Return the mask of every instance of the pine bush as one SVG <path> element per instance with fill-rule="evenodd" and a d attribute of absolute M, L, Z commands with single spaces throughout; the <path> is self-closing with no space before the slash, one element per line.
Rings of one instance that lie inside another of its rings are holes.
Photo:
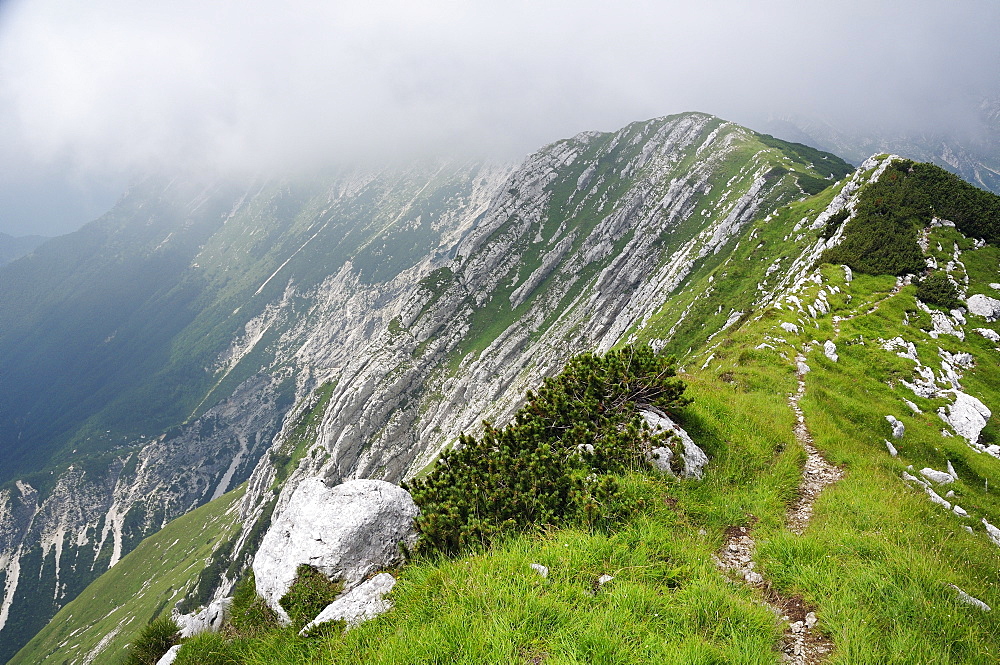
<path fill-rule="evenodd" d="M 959 300 L 957 290 L 944 272 L 936 271 L 923 279 L 918 283 L 916 295 L 920 300 L 926 303 L 940 306 L 950 310 L 960 307 L 963 303 Z"/>
<path fill-rule="evenodd" d="M 571 359 L 559 376 L 546 379 L 536 393 L 528 391 L 527 401 L 507 427 L 499 429 L 485 422 L 482 438 L 463 435 L 455 449 L 444 452 L 431 473 L 406 485 L 422 512 L 416 521 L 420 537 L 416 551 L 440 550 L 452 554 L 464 549 L 484 547 L 501 534 L 573 521 L 595 525 L 615 516 L 619 488 L 613 476 L 644 464 L 647 451 L 669 437 L 650 433 L 636 407 L 646 404 L 670 413 L 691 402 L 683 396 L 685 385 L 675 378 L 674 359 L 657 355 L 648 347 L 627 347 L 600 355 L 586 352 Z"/>

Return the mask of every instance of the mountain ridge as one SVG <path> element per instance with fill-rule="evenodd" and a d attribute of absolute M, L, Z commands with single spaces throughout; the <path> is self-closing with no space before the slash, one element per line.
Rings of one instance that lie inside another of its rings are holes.
<path fill-rule="evenodd" d="M 330 479 L 373 475 L 398 479 L 421 469 L 441 447 L 485 418 L 501 421 L 519 405 L 523 389 L 559 367 L 574 349 L 607 348 L 632 334 L 682 354 L 752 316 L 753 305 L 768 293 L 755 287 L 772 279 L 775 294 L 785 279 L 811 266 L 798 247 L 766 239 L 766 225 L 744 237 L 745 228 L 807 212 L 810 220 L 792 231 L 801 243 L 842 190 L 861 186 L 862 179 L 808 196 L 818 180 L 832 183 L 850 167 L 814 151 L 807 159 L 829 159 L 842 173 L 802 160 L 803 151 L 700 113 L 633 124 L 614 134 L 586 133 L 539 151 L 514 173 L 498 167 L 480 193 L 443 183 L 439 199 L 458 200 L 464 213 L 444 212 L 427 202 L 428 186 L 441 172 L 382 200 L 405 201 L 402 214 L 398 205 L 356 237 L 340 268 L 317 280 L 317 259 L 346 241 L 324 233 L 337 224 L 319 200 L 307 197 L 293 224 L 301 232 L 284 243 L 284 252 L 248 276 L 226 274 L 223 250 L 254 254 L 264 242 L 232 230 L 203 244 L 192 261 L 222 284 L 214 311 L 239 313 L 238 323 L 209 317 L 184 335 L 218 327 L 220 339 L 230 338 L 205 355 L 200 400 L 186 398 L 188 423 L 147 446 L 148 469 L 165 460 L 153 451 L 192 449 L 214 440 L 222 460 L 170 482 L 190 485 L 156 499 L 157 488 L 123 481 L 123 499 L 73 525 L 78 540 L 116 543 L 96 549 L 111 562 L 172 513 L 219 495 L 246 477 L 251 480 L 243 515 L 248 533 L 273 503 L 278 469 L 266 461 L 250 473 L 271 442 L 287 439 L 301 415 L 316 405 L 308 395 L 331 384 L 329 403 L 316 429 L 317 453 L 276 449 L 299 465 L 284 486 L 293 487 L 296 478 L 314 474 Z M 228 216 L 226 227 L 247 229 L 297 198 L 282 189 Z M 378 194 L 357 181 L 345 182 L 338 191 L 364 193 L 342 209 L 348 217 L 370 209 Z M 768 241 L 777 249 L 766 267 L 750 263 L 747 247 Z M 392 247 L 424 247 L 415 262 L 392 263 Z M 238 418 L 256 412 L 261 434 L 251 443 Z M 752 284 L 759 298 L 749 300 L 735 291 Z M 718 274 L 697 293 L 692 286 Z M 732 258 L 742 250 L 745 266 Z M 662 303 L 672 291 L 671 307 Z"/>

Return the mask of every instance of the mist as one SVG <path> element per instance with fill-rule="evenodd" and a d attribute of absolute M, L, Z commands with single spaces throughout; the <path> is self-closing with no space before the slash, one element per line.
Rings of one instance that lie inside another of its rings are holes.
<path fill-rule="evenodd" d="M 768 117 L 812 117 L 849 131 L 981 132 L 980 102 L 1000 95 L 1000 5 L 989 1 L 804 3 L 798 2 L 708 2 L 694 3 L 519 1 L 492 4 L 456 1 L 396 2 L 247 1 L 144 3 L 98 0 L 84 4 L 55 0 L 10 1 L 0 5 L 0 232 L 60 234 L 90 220 L 131 178 L 148 171 L 193 170 L 214 174 L 299 173 L 331 164 L 374 163 L 437 155 L 514 160 L 547 143 L 586 130 L 613 130 L 631 121 L 690 110 L 706 111 L 753 127 Z"/>

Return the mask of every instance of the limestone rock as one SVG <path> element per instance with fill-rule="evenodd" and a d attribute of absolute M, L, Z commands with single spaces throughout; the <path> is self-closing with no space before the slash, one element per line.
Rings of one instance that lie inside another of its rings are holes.
<path fill-rule="evenodd" d="M 998 546 L 1000 546 L 1000 529 L 983 518 L 982 522 L 987 532 L 987 534 L 991 541 Z"/>
<path fill-rule="evenodd" d="M 961 391 L 955 391 L 956 398 L 954 403 L 946 407 L 941 407 L 938 412 L 940 417 L 960 436 L 964 438 L 971 444 L 977 444 L 980 433 L 986 425 L 988 420 L 992 414 L 989 408 L 976 398 Z"/>
<path fill-rule="evenodd" d="M 793 334 L 798 334 L 798 326 L 792 323 L 788 322 L 784 322 L 779 325 L 783 329 L 787 332 Z"/>
<path fill-rule="evenodd" d="M 205 632 L 217 632 L 221 627 L 225 618 L 226 612 L 233 599 L 227 597 L 212 602 L 207 606 L 195 612 L 188 614 L 173 614 L 173 618 L 180 629 L 181 638 L 185 638 Z"/>
<path fill-rule="evenodd" d="M 1000 300 L 981 294 L 977 294 L 968 298 L 967 302 L 969 313 L 979 316 L 985 317 L 988 322 L 996 321 L 1000 316 Z"/>
<path fill-rule="evenodd" d="M 299 564 L 309 564 L 333 579 L 341 580 L 348 592 L 375 571 L 396 565 L 402 561 L 401 544 L 411 548 L 416 542 L 414 519 L 419 511 L 408 492 L 393 484 L 376 480 L 352 480 L 331 488 L 318 478 L 306 478 L 294 490 L 286 506 L 265 535 L 253 563 L 257 591 L 281 618 L 289 619 L 277 601 L 290 589 Z"/>
<path fill-rule="evenodd" d="M 902 438 L 905 433 L 905 425 L 892 415 L 885 416 L 892 429 L 892 434 L 893 438 L 898 439 Z"/>
<path fill-rule="evenodd" d="M 1000 334 L 995 331 L 991 329 L 985 328 L 977 328 L 973 330 L 988 340 L 996 343 L 1000 343 Z"/>
<path fill-rule="evenodd" d="M 824 353 L 827 358 L 834 362 L 837 362 L 839 358 L 836 346 L 834 342 L 828 339 L 824 344 Z"/>
<path fill-rule="evenodd" d="M 172 665 L 176 659 L 181 646 L 180 644 L 172 646 L 157 662 L 156 665 Z"/>
<path fill-rule="evenodd" d="M 539 575 L 543 578 L 547 578 L 549 571 L 548 567 L 537 563 L 533 563 L 529 566 Z"/>
<path fill-rule="evenodd" d="M 948 473 L 929 468 L 923 468 L 920 472 L 924 477 L 940 485 L 943 484 L 948 484 L 954 482 L 955 478 Z"/>
<path fill-rule="evenodd" d="M 323 623 L 339 620 L 345 621 L 348 629 L 377 616 L 391 609 L 392 603 L 384 597 L 394 588 L 396 580 L 390 573 L 381 573 L 340 596 L 321 611 L 319 615 L 303 628 L 300 634 L 305 635 L 314 627 Z"/>
<path fill-rule="evenodd" d="M 898 451 L 893 444 L 886 439 L 884 439 L 884 442 L 890 455 L 893 457 L 898 457 Z"/>
<path fill-rule="evenodd" d="M 684 429 L 672 421 L 663 413 L 658 410 L 648 408 L 640 410 L 640 413 L 654 433 L 670 432 L 680 439 L 683 449 L 680 453 L 683 464 L 682 475 L 687 478 L 703 478 L 704 468 L 710 461 L 704 451 L 696 445 Z M 651 452 L 661 456 L 651 460 L 661 470 L 670 472 L 669 464 L 673 453 L 668 449 L 669 457 L 660 447 Z M 666 468 L 662 468 L 661 463 L 665 463 Z"/>
<path fill-rule="evenodd" d="M 952 584 L 947 585 L 956 590 L 959 600 L 964 603 L 971 605 L 987 612 L 991 611 L 991 607 L 984 602 L 970 595 L 960 588 Z"/>

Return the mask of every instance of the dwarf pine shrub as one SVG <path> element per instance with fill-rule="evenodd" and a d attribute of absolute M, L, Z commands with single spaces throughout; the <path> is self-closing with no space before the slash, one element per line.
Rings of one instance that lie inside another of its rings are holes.
<path fill-rule="evenodd" d="M 644 464 L 646 452 L 670 437 L 650 434 L 636 406 L 649 405 L 671 413 L 691 402 L 683 394 L 686 385 L 675 378 L 674 359 L 658 355 L 651 348 L 628 346 L 603 355 L 586 353 L 573 357 L 558 376 L 546 379 L 536 393 L 528 391 L 527 401 L 507 427 L 499 429 L 485 422 L 482 438 L 461 435 L 458 447 L 442 454 L 433 472 L 406 485 L 420 509 L 418 551 L 435 550 L 454 553 L 466 548 L 484 547 L 501 534 L 575 521 L 595 525 L 617 516 L 619 488 L 613 476 Z"/>
<path fill-rule="evenodd" d="M 957 290 L 944 271 L 937 271 L 925 277 L 918 283 L 916 295 L 920 300 L 926 303 L 940 306 L 950 310 L 960 307 L 963 303 L 959 300 Z"/>
<path fill-rule="evenodd" d="M 952 221 L 961 232 L 967 236 L 981 238 L 994 245 L 1000 242 L 1000 197 L 977 188 L 935 165 L 898 159 L 892 163 L 878 181 L 865 187 L 859 197 L 854 216 L 845 226 L 842 244 L 824 251 L 821 262 L 847 264 L 855 271 L 870 274 L 919 274 L 925 267 L 923 255 L 917 242 L 918 232 L 929 224 L 934 217 Z"/>

